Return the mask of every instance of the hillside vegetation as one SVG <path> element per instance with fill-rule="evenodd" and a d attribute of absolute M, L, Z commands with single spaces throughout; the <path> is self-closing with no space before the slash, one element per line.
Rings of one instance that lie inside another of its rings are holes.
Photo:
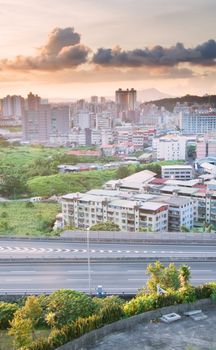
<path fill-rule="evenodd" d="M 216 106 L 216 95 L 207 95 L 203 96 L 191 95 L 186 95 L 182 97 L 170 98 L 166 98 L 158 100 L 148 102 L 147 104 L 152 103 L 158 106 L 159 108 L 164 107 L 169 111 L 172 112 L 177 102 L 184 103 L 186 102 L 187 103 L 190 105 L 195 104 L 209 104 L 213 107 L 215 108 Z"/>

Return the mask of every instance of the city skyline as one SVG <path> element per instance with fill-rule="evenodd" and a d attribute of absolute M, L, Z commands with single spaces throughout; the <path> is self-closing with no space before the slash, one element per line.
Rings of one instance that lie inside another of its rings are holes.
<path fill-rule="evenodd" d="M 13 0 L 6 2 L 1 0 L 1 27 L 2 33 L 0 63 L 0 95 L 15 94 L 27 95 L 28 91 L 35 91 L 45 97 L 53 99 L 58 98 L 79 98 L 94 95 L 112 96 L 117 88 L 133 88 L 140 90 L 154 87 L 172 96 L 183 95 L 187 93 L 196 94 L 214 93 L 216 85 L 215 80 L 215 67 L 216 49 L 214 21 L 214 15 L 216 11 L 216 5 L 213 0 L 201 1 L 193 0 L 177 2 L 171 2 L 167 0 L 155 0 L 151 4 L 147 1 L 115 0 L 106 0 L 102 2 L 95 0 L 89 1 L 83 0 L 75 1 L 63 0 L 60 4 L 55 0 L 38 0 L 36 4 L 31 1 L 27 3 L 23 0 Z"/>

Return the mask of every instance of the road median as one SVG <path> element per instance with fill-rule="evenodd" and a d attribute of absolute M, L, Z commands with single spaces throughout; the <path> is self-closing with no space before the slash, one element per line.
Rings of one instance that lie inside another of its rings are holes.
<path fill-rule="evenodd" d="M 152 262 L 158 260 L 162 262 L 216 262 L 216 257 L 159 257 L 118 257 L 108 258 L 104 257 L 104 258 L 98 257 L 100 258 L 91 258 L 91 263 L 117 263 L 140 262 Z M 5 258 L 0 260 L 0 264 L 26 264 L 30 263 L 47 264 L 57 264 L 64 263 L 62 264 L 79 263 L 87 263 L 87 258 L 23 258 Z"/>

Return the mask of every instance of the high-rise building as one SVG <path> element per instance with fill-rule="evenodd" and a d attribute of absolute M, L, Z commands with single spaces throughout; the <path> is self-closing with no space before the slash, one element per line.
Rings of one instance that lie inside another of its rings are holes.
<path fill-rule="evenodd" d="M 23 140 L 31 143 L 32 142 L 45 143 L 49 142 L 50 130 L 51 110 L 50 105 L 46 105 L 44 104 L 38 106 L 38 109 L 30 109 L 25 111 L 23 119 Z"/>
<path fill-rule="evenodd" d="M 123 120 L 125 120 L 134 121 L 135 115 L 137 93 L 135 89 L 128 90 L 130 89 L 124 90 L 120 89 L 115 92 L 116 97 L 117 113 L 117 117 L 119 117 Z"/>
<path fill-rule="evenodd" d="M 91 96 L 91 103 L 94 104 L 98 104 L 98 96 Z"/>
<path fill-rule="evenodd" d="M 37 95 L 32 94 L 32 92 L 30 92 L 27 97 L 27 110 L 32 110 L 30 111 L 37 110 L 38 110 L 41 103 L 41 98 Z"/>
<path fill-rule="evenodd" d="M 14 117 L 20 119 L 21 119 L 24 111 L 24 98 L 20 96 L 13 95 L 13 96 L 8 95 L 2 99 L 2 117 L 4 118 Z"/>

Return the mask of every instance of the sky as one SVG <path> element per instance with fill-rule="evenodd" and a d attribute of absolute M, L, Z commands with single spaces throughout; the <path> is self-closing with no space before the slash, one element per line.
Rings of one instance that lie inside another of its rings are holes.
<path fill-rule="evenodd" d="M 216 9 L 216 0 L 76 0 L 0 0 L 0 30 L 1 34 L 0 49 L 0 97 L 9 94 L 20 94 L 24 96 L 31 90 L 45 98 L 74 99 L 93 95 L 106 96 L 112 96 L 117 88 L 134 88 L 138 90 L 154 88 L 174 96 L 178 96 L 186 94 L 197 94 L 216 93 L 216 27 L 215 23 Z"/>

